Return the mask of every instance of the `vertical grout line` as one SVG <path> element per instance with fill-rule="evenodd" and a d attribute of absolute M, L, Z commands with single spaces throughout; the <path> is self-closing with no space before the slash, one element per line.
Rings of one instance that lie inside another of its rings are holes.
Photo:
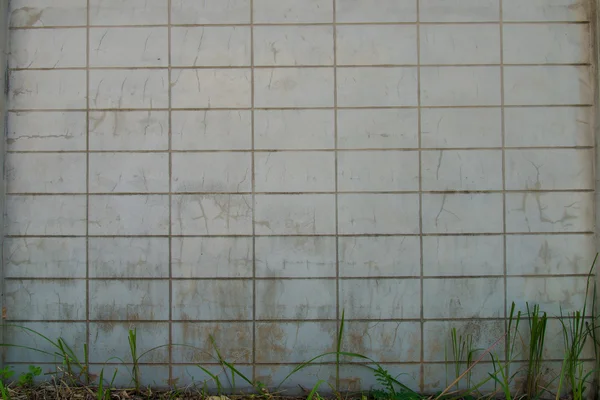
<path fill-rule="evenodd" d="M 168 151 L 168 197 L 169 217 L 168 240 L 168 252 L 169 256 L 168 267 L 169 293 L 169 306 L 168 339 L 169 343 L 168 352 L 169 373 L 168 380 L 169 386 L 172 386 L 174 382 L 173 377 L 173 300 L 172 247 L 172 92 L 171 79 L 172 75 L 171 42 L 172 36 L 171 17 L 171 6 L 172 0 L 167 0 L 167 6 L 168 8 L 167 13 L 168 23 L 167 27 L 168 33 L 168 54 L 167 58 L 168 62 L 168 80 Z"/>
<path fill-rule="evenodd" d="M 86 368 L 88 373 L 86 379 L 89 384 L 89 360 L 90 338 L 90 280 L 89 251 L 89 224 L 90 214 L 89 177 L 90 173 L 89 168 L 89 160 L 90 142 L 89 138 L 90 132 L 90 105 L 89 96 L 90 74 L 90 14 L 90 0 L 86 0 L 86 5 L 86 90 L 86 175 L 86 231 L 85 248 L 86 258 L 85 262 L 86 268 L 86 344 L 88 355 L 86 358 L 88 358 Z"/>
<path fill-rule="evenodd" d="M 419 179 L 418 183 L 419 201 L 419 223 L 420 269 L 420 340 L 421 344 L 420 353 L 420 367 L 419 371 L 420 379 L 419 381 L 420 391 L 423 392 L 425 383 L 424 378 L 425 373 L 424 368 L 424 309 L 423 305 L 424 293 L 423 294 L 424 286 L 424 270 L 423 255 L 424 251 L 423 246 L 423 222 L 422 199 L 423 195 L 422 188 L 422 154 L 421 131 L 421 83 L 420 64 L 421 60 L 420 47 L 420 0 L 416 0 L 416 25 L 417 57 L 417 105 L 418 123 L 417 127 L 418 141 L 418 169 Z"/>
<path fill-rule="evenodd" d="M 499 22 L 500 58 L 500 79 L 501 129 L 502 167 L 502 205 L 503 227 L 503 278 L 504 294 L 503 298 L 504 302 L 504 324 L 505 332 L 508 327 L 507 322 L 508 313 L 507 306 L 508 295 L 507 297 L 507 246 L 506 223 L 506 187 L 505 164 L 505 120 L 504 97 L 504 81 L 503 36 L 503 5 L 502 0 L 499 0 Z M 508 356 L 508 347 L 506 347 L 505 352 Z"/>
<path fill-rule="evenodd" d="M 254 84 L 254 15 L 253 0 L 250 0 L 250 57 L 251 101 L 251 174 L 252 178 L 251 182 L 252 210 L 251 209 L 252 217 L 252 303 L 253 301 L 252 310 L 252 371 L 253 381 L 256 381 L 256 291 L 256 235 L 255 212 L 256 207 L 255 200 L 255 136 L 255 98 L 254 93 L 255 89 Z"/>
<path fill-rule="evenodd" d="M 336 332 L 340 332 L 341 323 L 340 318 L 340 281 L 339 258 L 339 230 L 338 209 L 339 207 L 338 198 L 338 112 L 337 73 L 337 15 L 336 0 L 332 0 L 333 8 L 333 23 L 332 27 L 333 39 L 333 74 L 334 108 L 334 185 L 335 193 L 334 197 L 335 205 L 335 252 L 336 274 Z M 340 372 L 338 363 L 336 363 L 336 381 L 335 386 L 338 391 L 340 390 L 340 384 L 339 380 Z M 336 341 L 343 336 L 338 334 Z M 336 346 L 341 346 L 337 342 Z"/>

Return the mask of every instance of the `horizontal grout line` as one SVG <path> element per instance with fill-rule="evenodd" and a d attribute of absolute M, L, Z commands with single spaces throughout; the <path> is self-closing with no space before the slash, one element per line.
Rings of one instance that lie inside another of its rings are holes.
<path fill-rule="evenodd" d="M 338 22 L 292 23 L 238 23 L 206 24 L 147 24 L 129 25 L 125 24 L 121 25 L 90 25 L 90 28 L 157 28 L 161 27 L 168 28 L 170 25 L 172 28 L 209 27 L 267 27 L 271 26 L 276 27 L 311 26 L 361 26 L 368 25 L 395 26 L 440 25 L 499 25 L 501 20 L 473 21 L 418 21 L 395 22 Z M 522 25 L 526 24 L 541 25 L 549 24 L 550 25 L 562 24 L 577 25 L 586 25 L 590 23 L 589 21 L 533 21 L 502 21 L 502 25 Z M 54 26 L 10 26 L 9 30 L 38 30 L 61 29 L 86 29 L 86 25 L 56 25 Z"/>
<path fill-rule="evenodd" d="M 325 65 L 319 64 L 309 65 L 255 65 L 253 69 L 316 69 L 332 69 L 336 68 L 340 69 L 349 68 L 418 68 L 418 64 L 409 63 L 405 64 L 339 64 L 335 67 L 333 64 Z M 22 72 L 23 71 L 79 71 L 112 70 L 168 70 L 167 66 L 100 66 L 96 67 L 38 67 L 34 68 L 12 67 L 8 71 Z M 481 63 L 477 64 L 421 64 L 419 68 L 428 67 L 453 67 L 451 68 L 462 67 L 468 68 L 477 67 L 529 67 L 562 66 L 591 66 L 591 63 L 515 63 L 511 64 L 503 63 Z M 172 66 L 171 70 L 182 70 L 245 69 L 251 70 L 252 66 L 250 65 L 230 66 L 226 65 L 216 65 L 212 66 Z"/>

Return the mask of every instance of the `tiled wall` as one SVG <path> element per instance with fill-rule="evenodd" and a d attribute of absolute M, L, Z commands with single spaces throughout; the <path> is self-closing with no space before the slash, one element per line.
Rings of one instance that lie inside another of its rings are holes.
<path fill-rule="evenodd" d="M 162 348 L 141 360 L 143 382 L 158 385 L 205 380 L 195 363 L 215 364 L 208 336 L 213 333 L 225 357 L 247 374 L 270 384 L 277 383 L 298 363 L 334 347 L 343 310 L 347 321 L 344 348 L 381 360 L 408 385 L 428 392 L 445 385 L 444 344 L 452 325 L 475 335 L 479 345 L 491 344 L 502 331 L 508 303 L 538 302 L 552 315 L 581 306 L 586 277 L 594 253 L 593 84 L 589 0 L 12 0 L 6 216 L 4 318 L 56 337 L 61 333 L 79 352 L 87 342 L 93 371 L 112 356 L 127 357 L 126 329 L 137 326 L 141 350 L 168 343 L 200 346 L 197 352 L 184 347 Z M 341 369 L 340 388 L 368 387 L 375 382 L 367 371 L 355 366 Z M 318 378 L 334 379 L 335 367 L 327 363 L 304 370 L 291 381 L 310 387 Z M 5 362 L 21 365 L 53 361 L 38 354 L 10 349 Z M 14 343 L 44 346 L 41 339 L 8 330 L 5 336 Z M 556 337 L 550 338 L 549 357 L 560 357 Z"/>

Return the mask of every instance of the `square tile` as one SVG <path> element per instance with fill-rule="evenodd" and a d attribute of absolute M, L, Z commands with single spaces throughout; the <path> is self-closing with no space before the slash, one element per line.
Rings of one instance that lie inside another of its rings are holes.
<path fill-rule="evenodd" d="M 35 29 L 11 30 L 9 35 L 10 53 L 8 56 L 9 68 L 51 68 L 74 67 L 86 67 L 86 30 L 83 28 L 80 29 L 47 29 L 39 30 Z"/>
<path fill-rule="evenodd" d="M 202 111 L 172 111 L 172 149 L 177 150 L 247 150 L 251 149 L 252 128 L 251 115 L 250 111 L 237 110 L 233 111 L 223 110 L 206 110 Z"/>
<path fill-rule="evenodd" d="M 166 69 L 130 69 L 128 70 L 92 70 L 89 74 L 89 86 L 90 108 L 114 108 L 118 109 L 163 108 L 168 107 L 168 74 Z"/>
<path fill-rule="evenodd" d="M 252 238 L 246 237 L 180 237 L 171 239 L 171 249 L 172 277 L 180 278 L 251 278 L 253 273 L 253 251 Z"/>
<path fill-rule="evenodd" d="M 414 191 L 419 189 L 419 154 L 415 151 L 346 151 L 337 153 L 338 191 Z"/>
<path fill-rule="evenodd" d="M 89 329 L 90 345 L 89 360 L 93 363 L 102 363 L 109 359 L 121 359 L 125 363 L 132 363 L 130 344 L 127 339 L 130 331 L 136 331 L 136 338 L 137 356 L 146 353 L 140 361 L 144 363 L 167 363 L 169 358 L 168 350 L 168 346 L 160 347 L 169 344 L 169 323 L 158 323 L 154 322 L 150 323 L 131 322 L 127 322 L 95 323 L 90 323 Z"/>
<path fill-rule="evenodd" d="M 260 192 L 330 192 L 335 191 L 335 152 L 258 152 L 254 156 L 255 191 Z"/>
<path fill-rule="evenodd" d="M 252 188 L 252 161 L 251 154 L 246 152 L 215 152 L 211 153 L 176 153 L 172 155 L 172 192 L 250 192 Z"/>
<path fill-rule="evenodd" d="M 423 276 L 429 276 L 501 275 L 504 269 L 504 245 L 502 236 L 429 236 L 423 237 Z"/>
<path fill-rule="evenodd" d="M 89 150 L 100 150 L 104 151 L 111 150 L 168 150 L 168 122 L 169 115 L 167 111 L 105 111 L 97 112 L 91 111 L 89 115 Z"/>
<path fill-rule="evenodd" d="M 337 68 L 337 77 L 338 106 L 345 107 L 374 106 L 417 106 L 417 69 L 412 67 L 361 67 L 359 68 Z"/>
<path fill-rule="evenodd" d="M 249 66 L 251 59 L 250 27 L 174 27 L 171 31 L 171 49 L 172 65 L 176 67 L 203 66 Z"/>
<path fill-rule="evenodd" d="M 164 235 L 168 234 L 169 218 L 169 195 L 90 195 L 89 200 L 89 235 Z"/>
<path fill-rule="evenodd" d="M 86 278 L 86 243 L 85 238 L 53 238 L 49 237 L 41 238 L 4 238 L 4 277 L 9 278 Z"/>
<path fill-rule="evenodd" d="M 336 0 L 336 21 L 344 23 L 371 22 L 416 22 L 417 18 L 417 0 L 389 0 L 379 1 L 375 8 L 370 0 Z"/>
<path fill-rule="evenodd" d="M 504 315 L 504 285 L 503 278 L 467 278 L 445 279 L 426 279 L 423 283 L 423 312 L 425 318 L 466 318 L 470 319 L 479 318 L 498 318 Z M 443 303 L 439 299 L 444 299 Z"/>
<path fill-rule="evenodd" d="M 500 105 L 501 101 L 500 67 L 468 67 L 421 67 L 421 101 L 423 106 L 487 106 Z"/>
<path fill-rule="evenodd" d="M 254 110 L 254 149 L 333 149 L 335 145 L 335 115 L 334 110 Z"/>
<path fill-rule="evenodd" d="M 302 396 L 305 391 L 303 389 L 309 387 L 313 387 L 321 378 L 325 381 L 322 386 L 327 386 L 327 384 L 335 385 L 335 366 L 330 364 L 314 364 L 308 365 L 296 372 L 297 365 L 278 364 L 276 360 L 273 364 L 258 364 L 256 367 L 255 379 L 263 383 L 268 387 L 270 391 L 275 390 L 285 391 L 287 396 Z M 293 379 L 284 380 L 294 370 Z M 311 358 L 307 353 L 307 359 Z M 265 329 L 270 329 L 270 325 Z M 260 326 L 266 326 L 266 324 Z"/>
<path fill-rule="evenodd" d="M 293 280 L 256 280 L 256 319 L 264 319 L 268 320 L 281 319 L 309 320 L 314 319 L 336 319 L 336 281 L 332 279 L 326 280 L 312 279 L 308 280 L 297 279 Z"/>
<path fill-rule="evenodd" d="M 86 193 L 86 158 L 85 154 L 61 153 L 7 153 L 5 161 L 6 187 L 6 193 Z"/>
<path fill-rule="evenodd" d="M 506 193 L 506 232 L 584 232 L 593 231 L 594 227 L 593 219 L 589 218 L 594 206 L 594 193 L 568 192 L 539 193 Z"/>
<path fill-rule="evenodd" d="M 384 148 L 418 148 L 418 113 L 416 109 L 359 109 L 345 110 L 337 111 L 338 133 L 338 148 L 343 149 Z"/>
<path fill-rule="evenodd" d="M 130 321 L 141 320 L 169 320 L 169 282 L 153 280 L 94 280 L 89 282 L 90 310 L 90 319 L 111 321 L 122 320 Z"/>
<path fill-rule="evenodd" d="M 251 103 L 250 71 L 246 69 L 173 69 L 172 74 L 172 108 L 238 108 L 249 107 Z"/>
<path fill-rule="evenodd" d="M 8 195 L 6 198 L 5 235 L 48 235 L 52 236 L 75 235 L 86 235 L 86 197 L 73 195 Z"/>
<path fill-rule="evenodd" d="M 224 194 L 222 195 L 210 194 L 204 195 L 173 195 L 172 200 L 172 233 L 180 235 L 247 235 L 252 234 L 252 196 Z"/>
<path fill-rule="evenodd" d="M 343 234 L 415 234 L 419 232 L 419 196 L 415 194 L 339 194 L 338 199 L 338 222 L 339 232 Z"/>
<path fill-rule="evenodd" d="M 168 28 L 164 27 L 146 28 L 91 28 L 89 32 L 89 62 L 91 67 L 164 67 L 168 66 L 168 53 L 169 49 L 168 38 Z"/>
<path fill-rule="evenodd" d="M 345 313 L 345 319 L 366 319 L 370 320 L 389 319 L 409 319 L 420 318 L 420 288 L 419 281 L 414 279 L 345 279 L 340 281 L 340 305 Z"/>
<path fill-rule="evenodd" d="M 499 0 L 419 0 L 420 22 L 497 22 L 500 18 L 500 11 Z"/>
<path fill-rule="evenodd" d="M 90 0 L 90 25 L 141 25 L 164 24 L 168 24 L 168 3 L 163 0 L 129 0 L 124 2 L 120 0 Z"/>
<path fill-rule="evenodd" d="M 420 27 L 420 64 L 499 64 L 501 52 L 500 47 L 500 25 L 484 24 L 455 25 L 446 24 L 442 25 L 424 25 Z"/>
<path fill-rule="evenodd" d="M 78 70 L 21 70 L 9 72 L 10 89 L 8 96 L 10 108 L 14 110 L 27 109 L 84 109 L 86 105 L 86 72 Z"/>
<path fill-rule="evenodd" d="M 252 293 L 253 289 L 251 280 L 177 280 L 172 283 L 173 320 L 252 320 Z"/>
<path fill-rule="evenodd" d="M 333 22 L 333 3 L 329 0 L 306 0 L 299 2 L 295 0 L 254 0 L 253 7 L 254 23 L 314 23 Z"/>
<path fill-rule="evenodd" d="M 421 180 L 423 190 L 443 191 L 450 190 L 503 190 L 503 166 L 501 150 L 440 150 L 438 151 L 422 151 L 421 156 Z"/>
<path fill-rule="evenodd" d="M 282 194 L 280 195 L 255 195 L 255 229 L 257 235 L 298 235 L 321 234 L 335 234 L 335 196 L 327 194 L 306 194 L 288 195 Z"/>
<path fill-rule="evenodd" d="M 337 65 L 379 65 L 402 64 L 417 64 L 417 27 L 412 25 L 345 25 L 336 27 L 336 41 Z"/>
<path fill-rule="evenodd" d="M 354 237 L 339 237 L 339 277 L 368 277 L 372 278 L 383 277 L 418 277 L 420 273 L 420 239 L 415 236 L 358 236 Z"/>
<path fill-rule="evenodd" d="M 10 151 L 29 151 L 36 150 L 53 151 L 86 150 L 86 112 L 8 112 L 7 116 L 6 149 Z"/>
<path fill-rule="evenodd" d="M 333 37 L 333 28 L 328 26 L 257 26 L 253 28 L 254 36 L 254 65 L 262 66 L 319 65 L 333 65 L 334 46 Z"/>
<path fill-rule="evenodd" d="M 15 0 L 10 2 L 10 27 L 45 27 L 68 26 L 85 26 L 87 18 L 87 5 L 79 0 Z"/>
<path fill-rule="evenodd" d="M 349 321 L 345 327 L 346 331 L 345 336 L 350 338 L 345 348 L 345 351 L 366 356 L 379 362 L 396 362 L 401 359 L 404 362 L 417 362 L 420 360 L 421 346 L 421 325 L 417 322 L 390 322 L 386 321 L 368 322 Z M 350 361 L 360 361 L 355 359 Z"/>
<path fill-rule="evenodd" d="M 424 194 L 422 200 L 422 209 L 423 217 L 422 224 L 424 233 L 499 233 L 503 231 L 503 201 L 502 194 L 496 193 L 489 194 L 485 193 L 478 193 L 474 194 Z"/>
<path fill-rule="evenodd" d="M 504 68 L 504 79 L 505 105 L 585 105 L 593 103 L 593 87 L 589 68 L 585 66 L 510 66 Z"/>
<path fill-rule="evenodd" d="M 169 240 L 165 238 L 135 237 L 137 238 L 88 238 L 89 276 L 93 278 L 169 278 Z"/>
<path fill-rule="evenodd" d="M 332 237 L 323 237 L 293 236 L 281 237 L 256 237 L 255 242 L 256 277 L 281 278 L 336 277 L 336 239 Z"/>
<path fill-rule="evenodd" d="M 469 148 L 502 147 L 502 114 L 500 108 L 421 108 L 421 143 L 424 148 Z M 512 109 L 505 109 L 506 114 Z"/>
<path fill-rule="evenodd" d="M 334 103 L 334 79 L 333 68 L 267 68 L 254 70 L 255 88 L 255 107 L 266 108 L 270 107 L 277 108 L 316 107 L 332 107 Z"/>
<path fill-rule="evenodd" d="M 200 2 L 196 0 L 172 0 L 171 6 L 172 20 L 172 24 L 237 24 L 250 23 L 251 7 L 251 0 L 230 0 L 226 2 L 219 0 L 206 0 Z"/>
<path fill-rule="evenodd" d="M 169 162 L 169 155 L 165 153 L 90 153 L 89 158 L 89 193 L 128 193 L 169 192 L 168 178 Z"/>
<path fill-rule="evenodd" d="M 503 21 L 589 21 L 589 8 L 588 3 L 584 0 L 530 0 L 525 2 L 518 0 L 503 0 Z"/>

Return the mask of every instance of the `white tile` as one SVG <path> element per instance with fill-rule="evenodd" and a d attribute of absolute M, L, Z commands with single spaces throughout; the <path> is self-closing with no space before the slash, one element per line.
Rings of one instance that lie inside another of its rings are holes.
<path fill-rule="evenodd" d="M 422 67 L 421 72 L 421 101 L 423 106 L 481 106 L 500 105 L 501 100 L 500 67 Z"/>
<path fill-rule="evenodd" d="M 85 26 L 87 19 L 87 5 L 80 0 L 12 0 L 9 5 L 10 7 L 10 26 L 15 27 L 41 27 L 64 26 Z"/>
<path fill-rule="evenodd" d="M 419 190 L 419 154 L 415 151 L 344 151 L 337 154 L 338 191 L 404 191 Z"/>
<path fill-rule="evenodd" d="M 335 190 L 335 152 L 259 152 L 254 155 L 255 190 L 259 192 L 326 192 Z"/>
<path fill-rule="evenodd" d="M 512 275 L 536 275 L 569 273 L 578 274 L 588 274 L 595 255 L 596 245 L 592 234 L 584 235 L 570 234 L 568 235 L 513 235 L 507 236 L 507 274 Z"/>
<path fill-rule="evenodd" d="M 248 235 L 252 233 L 252 197 L 247 195 L 220 195 L 209 194 L 205 195 L 175 195 L 172 199 L 172 233 L 179 235 Z"/>
<path fill-rule="evenodd" d="M 39 70 L 31 71 L 22 70 L 10 72 L 9 80 L 10 82 L 10 89 L 8 96 L 10 108 L 15 110 L 24 109 L 82 109 L 86 107 L 86 72 L 77 70 Z"/>
<path fill-rule="evenodd" d="M 371 320 L 386 319 L 400 319 L 419 318 L 420 312 L 420 289 L 419 281 L 412 279 L 354 279 L 352 280 L 340 280 L 340 305 L 345 312 L 345 319 L 367 319 Z"/>
<path fill-rule="evenodd" d="M 441 150 L 439 151 L 422 151 L 421 156 L 421 180 L 423 190 L 432 190 L 436 191 L 449 190 L 502 190 L 503 186 L 502 163 L 502 150 Z"/>
<path fill-rule="evenodd" d="M 6 309 L 6 319 L 11 320 L 81 320 L 86 318 L 85 301 L 81 300 L 86 298 L 86 284 L 84 280 L 10 280 L 5 283 L 4 296 L 4 302 Z"/>
<path fill-rule="evenodd" d="M 429 236 L 423 237 L 423 276 L 453 276 L 476 275 L 502 275 L 504 267 L 504 245 L 502 236 Z"/>
<path fill-rule="evenodd" d="M 9 42 L 10 46 L 10 53 L 8 59 L 10 68 L 51 68 L 74 67 L 86 67 L 86 32 L 84 28 L 79 29 L 23 30 L 11 30 Z"/>
<path fill-rule="evenodd" d="M 370 0 L 336 0 L 336 21 L 345 23 L 360 22 L 416 22 L 417 18 L 417 0 L 379 0 L 375 7 Z"/>
<path fill-rule="evenodd" d="M 169 196 L 165 195 L 91 195 L 89 199 L 89 235 L 164 235 L 168 233 L 169 219 Z"/>
<path fill-rule="evenodd" d="M 593 146 L 593 136 L 591 127 L 593 114 L 591 107 L 528 107 L 526 108 L 508 108 L 504 110 L 505 122 L 505 142 L 507 147 L 552 146 Z"/>
<path fill-rule="evenodd" d="M 171 31 L 171 54 L 173 66 L 249 66 L 251 61 L 250 27 L 174 27 Z"/>
<path fill-rule="evenodd" d="M 593 90 L 592 80 L 589 68 L 585 66 L 513 66 L 504 68 L 504 79 L 505 105 L 544 105 L 549 104 L 556 105 L 589 104 L 593 103 Z"/>
<path fill-rule="evenodd" d="M 584 0 L 530 0 L 526 1 L 516 0 L 503 0 L 503 17 L 504 21 L 588 21 L 589 9 L 588 2 Z"/>
<path fill-rule="evenodd" d="M 89 193 L 134 193 L 169 192 L 169 157 L 167 153 L 90 153 L 89 158 Z"/>
<path fill-rule="evenodd" d="M 506 185 L 507 190 L 520 190 L 524 189 L 533 190 L 593 189 L 594 185 L 593 171 L 594 155 L 593 150 L 560 149 L 543 150 L 509 150 L 505 151 Z"/>
<path fill-rule="evenodd" d="M 250 153 L 242 152 L 217 152 L 213 153 L 176 153 L 172 155 L 172 191 L 177 192 L 250 192 L 252 188 L 252 161 Z"/>
<path fill-rule="evenodd" d="M 424 194 L 422 201 L 423 222 L 423 233 L 500 233 L 503 229 L 503 214 L 502 210 L 503 204 L 502 194 L 491 194 L 480 193 L 476 194 Z"/>
<path fill-rule="evenodd" d="M 355 321 L 349 321 L 343 326 L 348 331 L 343 333 L 352 339 L 346 344 L 348 352 L 360 354 L 380 362 L 397 362 L 401 360 L 405 362 L 419 362 L 421 355 L 421 326 L 420 322 L 404 321 L 375 321 L 371 322 Z M 411 377 L 407 376 L 412 372 L 409 366 L 398 376 L 407 379 L 410 383 Z M 345 366 L 344 370 L 351 376 L 357 375 L 359 365 L 355 364 L 356 371 L 348 371 Z M 366 384 L 369 382 L 363 378 L 358 383 Z M 376 378 L 372 377 L 373 388 L 376 384 Z M 368 376 L 370 371 L 366 370 L 364 375 Z M 391 368 L 386 364 L 386 369 Z M 395 370 L 392 374 L 396 374 Z"/>
<path fill-rule="evenodd" d="M 417 106 L 417 69 L 412 67 L 362 67 L 360 68 L 338 68 L 337 75 L 338 106 Z"/>
<path fill-rule="evenodd" d="M 125 1 L 119 0 L 90 0 L 90 25 L 137 25 L 168 24 L 168 3 L 163 0 L 129 0 Z"/>
<path fill-rule="evenodd" d="M 89 238 L 89 257 L 89 276 L 96 278 L 168 278 L 169 274 L 169 240 L 165 238 L 141 238 Z"/>
<path fill-rule="evenodd" d="M 525 64 L 566 63 L 588 63 L 590 55 L 590 32 L 588 24 L 519 24 L 515 25 L 507 24 L 503 28 L 503 51 L 504 63 Z"/>
<path fill-rule="evenodd" d="M 371 277 L 375 278 L 381 276 L 389 277 L 393 276 L 398 277 L 409 276 L 414 277 L 420 275 L 420 242 L 417 236 L 365 236 L 363 237 L 339 237 L 339 275 L 343 277 Z"/>
<path fill-rule="evenodd" d="M 67 150 L 86 150 L 86 112 L 12 112 L 7 114 L 7 151 L 21 151 L 42 150 L 46 151 Z"/>
<path fill-rule="evenodd" d="M 4 243 L 4 254 L 5 258 L 4 273 L 6 278 L 86 278 L 86 238 L 35 238 L 5 238 Z"/>
<path fill-rule="evenodd" d="M 419 0 L 420 22 L 488 22 L 499 21 L 500 11 L 499 0 Z"/>
<path fill-rule="evenodd" d="M 336 281 L 315 279 L 307 280 L 298 279 L 294 280 L 256 280 L 256 319 L 278 320 L 293 319 L 299 320 L 324 319 L 332 319 L 336 317 Z"/>
<path fill-rule="evenodd" d="M 406 25 L 350 25 L 337 27 L 336 39 L 337 65 L 379 65 L 402 64 L 417 64 L 417 31 L 416 26 Z"/>
<path fill-rule="evenodd" d="M 259 69 L 254 71 L 255 87 L 255 107 L 322 107 L 333 106 L 334 82 L 333 68 L 274 68 L 270 69 Z"/>
<path fill-rule="evenodd" d="M 338 199 L 338 219 L 339 233 L 346 234 L 413 234 L 419 232 L 419 196 L 414 194 L 339 194 Z"/>
<path fill-rule="evenodd" d="M 5 234 L 10 235 L 86 235 L 86 196 L 58 195 L 44 196 L 10 195 L 6 197 Z"/>
<path fill-rule="evenodd" d="M 257 235 L 271 235 L 275 234 L 286 235 L 331 234 L 335 233 L 335 196 L 326 194 L 299 194 L 295 195 L 255 195 L 255 230 Z"/>
<path fill-rule="evenodd" d="M 252 320 L 252 282 L 248 280 L 178 280 L 173 282 L 172 287 L 173 319 L 180 320 Z"/>
<path fill-rule="evenodd" d="M 421 143 L 424 148 L 470 148 L 500 147 L 502 143 L 502 114 L 500 108 L 444 108 L 436 109 L 422 108 L 421 113 Z M 513 110 L 506 108 L 505 114 Z"/>
<path fill-rule="evenodd" d="M 251 149 L 252 128 L 251 111 L 203 110 L 205 111 L 173 111 L 171 115 L 172 127 L 172 149 L 177 150 L 247 150 Z"/>
<path fill-rule="evenodd" d="M 256 26 L 254 30 L 254 64 L 271 66 L 288 65 L 333 65 L 333 28 L 328 26 Z"/>
<path fill-rule="evenodd" d="M 114 108 L 118 109 L 127 108 L 165 108 L 169 106 L 168 95 L 168 75 L 167 70 L 134 69 L 132 70 L 92 70 L 89 74 L 89 86 L 90 108 Z"/>
<path fill-rule="evenodd" d="M 7 193 L 86 193 L 86 159 L 85 154 L 78 154 L 44 153 L 40 154 L 30 153 L 7 153 L 5 162 L 6 188 Z"/>
<path fill-rule="evenodd" d="M 92 280 L 89 285 L 89 318 L 95 320 L 123 320 L 127 321 L 138 320 L 169 320 L 169 282 L 162 280 Z"/>
<path fill-rule="evenodd" d="M 591 217 L 594 205 L 594 193 L 571 192 L 557 193 L 537 193 L 506 193 L 506 226 L 507 232 L 585 232 L 593 230 L 594 223 Z"/>
<path fill-rule="evenodd" d="M 255 23 L 300 23 L 333 22 L 333 3 L 329 0 L 306 0 L 299 2 L 295 0 L 255 0 L 253 4 L 254 20 Z"/>
<path fill-rule="evenodd" d="M 89 358 L 90 362 L 103 362 L 102 360 L 119 358 L 125 363 L 132 363 L 132 353 L 129 340 L 122 340 L 129 336 L 130 330 L 136 330 L 136 349 L 139 355 L 148 352 L 143 359 L 148 363 L 167 363 L 169 359 L 169 347 L 164 344 L 169 342 L 170 325 L 166 322 L 141 322 L 126 321 L 122 322 L 113 322 L 109 323 L 93 322 L 89 322 Z M 143 371 L 139 371 L 140 375 Z"/>
<path fill-rule="evenodd" d="M 172 70 L 172 104 L 174 108 L 206 108 L 249 107 L 251 103 L 250 71 L 245 69 L 198 69 L 194 70 Z"/>
<path fill-rule="evenodd" d="M 338 149 L 385 148 L 418 148 L 418 113 L 416 109 L 354 109 L 352 110 L 338 110 L 337 116 L 338 122 Z"/>
<path fill-rule="evenodd" d="M 91 28 L 89 32 L 89 62 L 91 67 L 164 67 L 168 66 L 168 28 L 164 27 L 144 28 L 116 28 Z"/>
<path fill-rule="evenodd" d="M 496 25 L 485 24 L 459 25 L 421 25 L 420 30 L 420 64 L 500 64 L 500 27 Z"/>
<path fill-rule="evenodd" d="M 256 277 L 282 278 L 336 277 L 336 237 L 327 237 L 289 236 L 287 237 L 257 237 L 255 241 Z"/>
<path fill-rule="evenodd" d="M 230 0 L 226 1 L 218 0 L 205 0 L 201 1 L 195 0 L 172 0 L 171 11 L 173 24 L 230 24 L 249 23 L 251 12 L 251 0 Z"/>
<path fill-rule="evenodd" d="M 335 114 L 333 110 L 254 110 L 254 149 L 334 149 L 335 134 L 334 130 L 335 122 Z"/>
<path fill-rule="evenodd" d="M 152 111 L 105 111 L 89 113 L 89 150 L 168 150 L 169 113 L 165 111 Z"/>
<path fill-rule="evenodd" d="M 423 283 L 423 312 L 425 318 L 498 318 L 504 315 L 503 301 L 504 297 L 504 283 L 502 278 L 463 278 L 461 279 L 426 279 Z M 439 299 L 446 299 L 441 303 Z"/>
<path fill-rule="evenodd" d="M 185 237 L 172 239 L 172 276 L 179 278 L 252 278 L 253 256 L 252 238 L 236 237 L 227 238 L 223 237 Z"/>

